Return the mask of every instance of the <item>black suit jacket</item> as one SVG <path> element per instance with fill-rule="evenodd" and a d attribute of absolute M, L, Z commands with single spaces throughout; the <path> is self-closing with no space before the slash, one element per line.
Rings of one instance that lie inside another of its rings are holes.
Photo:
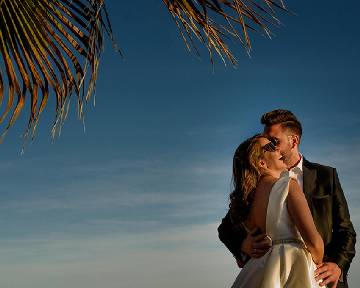
<path fill-rule="evenodd" d="M 309 162 L 305 158 L 303 161 L 303 189 L 307 200 L 316 226 L 323 239 L 325 247 L 324 261 L 334 262 L 340 267 L 343 272 L 344 284 L 338 286 L 347 287 L 347 281 L 346 276 L 351 262 L 355 254 L 355 248 L 356 234 L 350 219 L 347 203 L 339 181 L 336 169 L 318 164 Z M 240 249 L 242 241 L 246 238 L 246 232 L 243 230 L 235 230 L 231 222 L 229 211 L 218 228 L 219 238 L 236 258 L 240 258 Z"/>

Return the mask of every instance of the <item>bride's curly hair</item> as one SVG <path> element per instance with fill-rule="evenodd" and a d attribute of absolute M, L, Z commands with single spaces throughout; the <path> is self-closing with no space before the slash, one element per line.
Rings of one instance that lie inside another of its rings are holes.
<path fill-rule="evenodd" d="M 246 219 L 250 211 L 250 207 L 254 196 L 254 191 L 257 186 L 261 176 L 261 172 L 257 162 L 264 156 L 264 152 L 258 140 L 260 138 L 268 138 L 262 134 L 258 134 L 241 143 L 235 151 L 233 159 L 233 172 L 232 181 L 235 189 L 230 194 L 230 202 L 229 206 L 230 210 L 230 217 L 235 228 L 239 228 L 244 220 Z"/>

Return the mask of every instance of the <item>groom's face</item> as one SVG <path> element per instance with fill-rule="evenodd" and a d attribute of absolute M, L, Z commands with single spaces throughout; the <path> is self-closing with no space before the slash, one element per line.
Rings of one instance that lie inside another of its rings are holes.
<path fill-rule="evenodd" d="M 264 132 L 268 135 L 276 139 L 278 142 L 277 146 L 280 151 L 280 153 L 283 157 L 285 164 L 289 164 L 287 163 L 290 159 L 291 155 L 293 151 L 292 147 L 291 134 L 287 129 L 282 128 L 280 124 L 276 124 L 266 128 Z"/>

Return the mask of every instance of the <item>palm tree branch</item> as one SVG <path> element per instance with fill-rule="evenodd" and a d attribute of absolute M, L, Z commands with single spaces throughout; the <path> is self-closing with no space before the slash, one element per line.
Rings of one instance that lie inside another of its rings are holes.
<path fill-rule="evenodd" d="M 55 88 L 56 95 L 58 100 L 57 105 L 61 102 L 62 97 L 61 88 L 61 82 L 58 78 L 55 68 L 51 62 L 48 56 L 54 61 L 55 66 L 59 68 L 60 66 L 54 57 L 52 53 L 48 53 L 49 49 L 48 48 L 49 40 L 44 37 L 44 33 L 43 26 L 44 28 L 44 23 L 31 16 L 30 12 L 32 7 L 26 6 L 19 6 L 26 3 L 19 3 L 21 4 L 15 8 L 22 12 L 14 14 L 19 17 L 18 21 L 21 23 L 25 23 L 25 26 L 19 32 L 20 37 L 27 47 L 25 48 L 31 51 L 31 55 L 36 61 L 36 63 L 44 73 L 47 79 Z M 29 68 L 35 71 L 36 67 L 35 63 L 33 61 L 29 61 Z M 63 81 L 65 78 L 62 69 L 59 71 Z M 67 95 L 65 93 L 64 97 Z"/>
<path fill-rule="evenodd" d="M 100 53 L 103 48 L 103 30 L 109 35 L 114 43 L 111 26 L 103 0 L 0 0 L 0 54 L 3 60 L 4 70 L 0 68 L 0 109 L 2 105 L 2 98 L 6 95 L 7 101 L 0 117 L 0 123 L 6 119 L 13 107 L 11 116 L 4 133 L 12 126 L 23 109 L 26 99 L 30 99 L 30 114 L 28 127 L 25 134 L 30 130 L 34 133 L 40 115 L 46 106 L 50 93 L 56 97 L 56 114 L 52 131 L 60 131 L 61 125 L 66 116 L 70 97 L 74 91 L 77 96 L 79 118 L 83 118 L 83 106 L 95 92 Z M 6 76 L 8 84 L 4 85 L 4 76 Z M 17 102 L 13 108 L 15 98 L 17 96 Z M 9 90 L 4 95 L 4 89 Z"/>
<path fill-rule="evenodd" d="M 271 33 L 270 26 L 276 26 L 281 23 L 276 16 L 276 10 L 283 11 L 288 11 L 281 0 L 198 0 L 163 0 L 163 2 L 176 22 L 180 21 L 183 27 L 177 25 L 181 32 L 182 38 L 186 34 L 188 39 L 191 39 L 191 31 L 207 48 L 212 62 L 212 49 L 216 52 L 225 63 L 225 58 L 233 64 L 236 64 L 236 60 L 227 44 L 229 38 L 236 38 L 249 53 L 251 49 L 251 42 L 248 29 L 257 31 L 256 27 L 262 30 L 270 37 Z M 188 48 L 187 41 L 184 40 Z M 255 27 L 251 27 L 253 23 Z"/>

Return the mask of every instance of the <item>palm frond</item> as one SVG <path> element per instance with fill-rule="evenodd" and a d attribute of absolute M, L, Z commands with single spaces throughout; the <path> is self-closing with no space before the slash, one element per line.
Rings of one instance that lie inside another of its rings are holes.
<path fill-rule="evenodd" d="M 228 45 L 229 38 L 236 38 L 241 44 L 244 49 L 249 53 L 251 49 L 251 43 L 248 30 L 255 30 L 259 29 L 263 31 L 270 37 L 271 33 L 270 26 L 281 24 L 276 15 L 276 10 L 288 11 L 287 10 L 282 0 L 163 0 L 178 27 L 188 49 L 190 51 L 192 46 L 197 51 L 194 41 L 194 36 L 207 47 L 209 53 L 211 62 L 213 62 L 213 50 L 217 53 L 226 65 L 226 59 L 235 65 L 237 61 Z"/>
<path fill-rule="evenodd" d="M 3 137 L 16 120 L 24 107 L 26 101 L 30 101 L 30 115 L 26 135 L 30 132 L 33 136 L 40 116 L 46 105 L 50 95 L 54 94 L 56 98 L 55 117 L 52 131 L 54 136 L 58 131 L 66 117 L 69 100 L 71 95 L 75 94 L 77 98 L 79 118 L 83 118 L 83 106 L 93 95 L 96 85 L 98 65 L 103 43 L 103 31 L 107 32 L 111 37 L 111 26 L 109 22 L 103 0 L 0 0 L 0 51 L 2 62 L 0 69 L 0 124 L 7 118 L 8 122 L 1 137 Z M 6 102 L 2 103 L 4 97 Z M 5 68 L 3 72 L 1 66 Z"/>

